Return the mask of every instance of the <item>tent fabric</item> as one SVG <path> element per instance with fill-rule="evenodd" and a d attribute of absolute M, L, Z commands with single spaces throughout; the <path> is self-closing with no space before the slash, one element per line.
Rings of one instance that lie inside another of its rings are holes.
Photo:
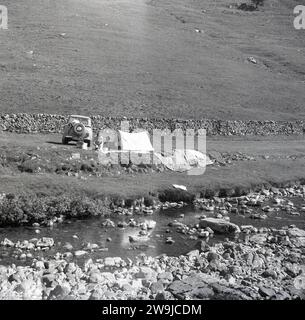
<path fill-rule="evenodd" d="M 191 166 L 195 165 L 196 166 L 203 167 L 207 165 L 213 164 L 213 163 L 208 156 L 196 150 L 186 149 L 185 152 L 185 158 L 188 164 L 192 165 Z"/>
<path fill-rule="evenodd" d="M 146 131 L 129 133 L 130 132 L 124 132 L 119 130 L 119 131 L 121 150 L 126 151 L 148 152 L 154 151 L 154 149 L 150 141 L 149 135 Z"/>
<path fill-rule="evenodd" d="M 173 171 L 181 172 L 188 171 L 195 168 L 203 168 L 207 165 L 209 165 L 213 163 L 208 156 L 198 151 L 189 149 L 184 150 L 182 149 L 175 149 L 172 155 L 164 156 L 159 153 L 154 153 L 155 156 L 168 168 Z"/>
<path fill-rule="evenodd" d="M 161 164 L 161 163 L 171 170 L 179 172 L 191 171 L 197 168 L 203 168 L 213 163 L 207 155 L 198 151 L 190 149 L 177 149 L 172 152 L 165 155 L 160 153 L 154 152 L 154 149 L 150 141 L 149 135 L 147 131 L 137 132 L 133 132 L 131 133 L 118 130 L 120 150 L 112 150 L 108 148 L 99 148 L 99 160 L 101 164 L 118 163 L 128 163 L 130 162 L 135 164 L 142 163 L 152 163 L 156 165 Z"/>

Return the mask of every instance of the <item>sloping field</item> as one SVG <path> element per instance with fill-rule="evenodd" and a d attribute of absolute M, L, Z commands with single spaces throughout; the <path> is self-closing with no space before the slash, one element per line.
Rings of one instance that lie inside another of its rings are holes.
<path fill-rule="evenodd" d="M 9 30 L 0 30 L 0 112 L 67 113 L 99 114 L 109 116 L 123 116 L 181 118 L 258 119 L 271 119 L 276 120 L 299 119 L 305 117 L 305 61 L 304 57 L 305 39 L 305 30 L 296 31 L 293 27 L 293 8 L 302 1 L 290 0 L 265 0 L 265 6 L 254 12 L 247 12 L 236 9 L 235 5 L 242 2 L 238 0 L 40 0 L 1 0 L 1 4 L 7 6 L 9 11 Z M 252 56 L 257 60 L 257 64 L 250 63 L 247 59 Z"/>

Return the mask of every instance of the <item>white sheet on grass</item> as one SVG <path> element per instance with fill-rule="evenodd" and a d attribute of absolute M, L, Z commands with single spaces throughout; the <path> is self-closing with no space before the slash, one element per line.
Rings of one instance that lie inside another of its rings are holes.
<path fill-rule="evenodd" d="M 181 172 L 188 171 L 195 168 L 202 168 L 213 163 L 208 156 L 198 151 L 189 149 L 184 150 L 182 149 L 177 149 L 170 155 L 164 156 L 159 153 L 153 153 L 165 166 L 171 170 Z"/>

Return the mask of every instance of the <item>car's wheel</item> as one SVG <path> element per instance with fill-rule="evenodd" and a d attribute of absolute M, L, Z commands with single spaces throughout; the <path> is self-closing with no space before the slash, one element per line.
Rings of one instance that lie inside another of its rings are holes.
<path fill-rule="evenodd" d="M 67 144 L 69 143 L 69 139 L 65 137 L 62 138 L 62 143 L 66 145 Z"/>
<path fill-rule="evenodd" d="M 77 136 L 82 136 L 84 134 L 85 130 L 85 129 L 84 125 L 80 123 L 76 123 L 73 128 L 74 132 Z"/>

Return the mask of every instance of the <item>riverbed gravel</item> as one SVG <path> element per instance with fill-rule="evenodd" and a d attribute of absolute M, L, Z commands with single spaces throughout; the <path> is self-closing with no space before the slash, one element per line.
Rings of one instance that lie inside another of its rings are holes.
<path fill-rule="evenodd" d="M 117 257 L 108 257 L 94 261 L 90 257 L 81 265 L 67 259 L 67 255 L 58 253 L 51 259 L 34 259 L 30 266 L 0 265 L 0 299 L 161 299 L 273 299 L 304 299 L 305 269 L 305 231 L 293 226 L 289 226 L 278 230 L 267 229 L 257 233 L 250 232 L 244 240 L 234 241 L 227 239 L 221 243 L 210 245 L 203 240 L 197 243 L 198 249 L 191 250 L 188 254 L 175 257 L 163 255 L 156 257 L 150 257 L 143 254 L 138 256 L 134 261 Z M 74 255 L 88 255 L 88 251 L 75 251 Z"/>
<path fill-rule="evenodd" d="M 204 211 L 215 212 L 215 217 L 200 216 L 198 223 L 191 228 L 178 221 L 173 221 L 169 228 L 195 237 L 193 250 L 184 255 L 177 256 L 161 255 L 154 257 L 142 253 L 133 259 L 111 256 L 93 260 L 89 254 L 99 247 L 92 243 L 82 250 L 73 251 L 73 246 L 66 245 L 67 252 L 57 252 L 54 256 L 35 258 L 35 250 L 47 250 L 55 244 L 52 238 L 35 238 L 28 241 L 20 241 L 15 243 L 8 239 L 1 241 L 2 246 L 12 247 L 19 250 L 19 259 L 27 259 L 28 264 L 23 266 L 12 264 L 0 266 L 0 299 L 164 299 L 237 299 L 242 300 L 265 299 L 287 300 L 294 299 L 304 299 L 305 287 L 305 229 L 292 224 L 278 228 L 264 226 L 264 219 L 259 227 L 247 224 L 238 226 L 230 222 L 230 213 L 242 208 L 250 214 L 254 213 L 250 210 L 258 207 L 268 214 L 278 208 L 285 211 L 288 215 L 299 210 L 300 215 L 304 214 L 305 209 L 302 203 L 294 204 L 294 198 L 304 198 L 305 189 L 302 185 L 288 188 L 263 190 L 256 193 L 236 198 L 224 198 L 200 199 L 195 200 L 195 204 Z M 147 237 L 146 230 L 155 228 L 155 223 L 151 218 L 144 223 L 138 225 L 132 217 L 129 222 L 140 229 L 139 236 Z M 206 239 L 216 233 L 226 237 L 222 242 L 211 243 Z M 102 227 L 118 228 L 109 218 Z M 175 245 L 173 237 L 169 236 L 165 240 L 170 245 Z M 76 258 L 81 256 L 85 258 L 84 262 L 79 262 Z M 264 201 L 269 201 L 270 205 L 266 206 Z M 222 214 L 216 213 L 221 210 Z"/>

